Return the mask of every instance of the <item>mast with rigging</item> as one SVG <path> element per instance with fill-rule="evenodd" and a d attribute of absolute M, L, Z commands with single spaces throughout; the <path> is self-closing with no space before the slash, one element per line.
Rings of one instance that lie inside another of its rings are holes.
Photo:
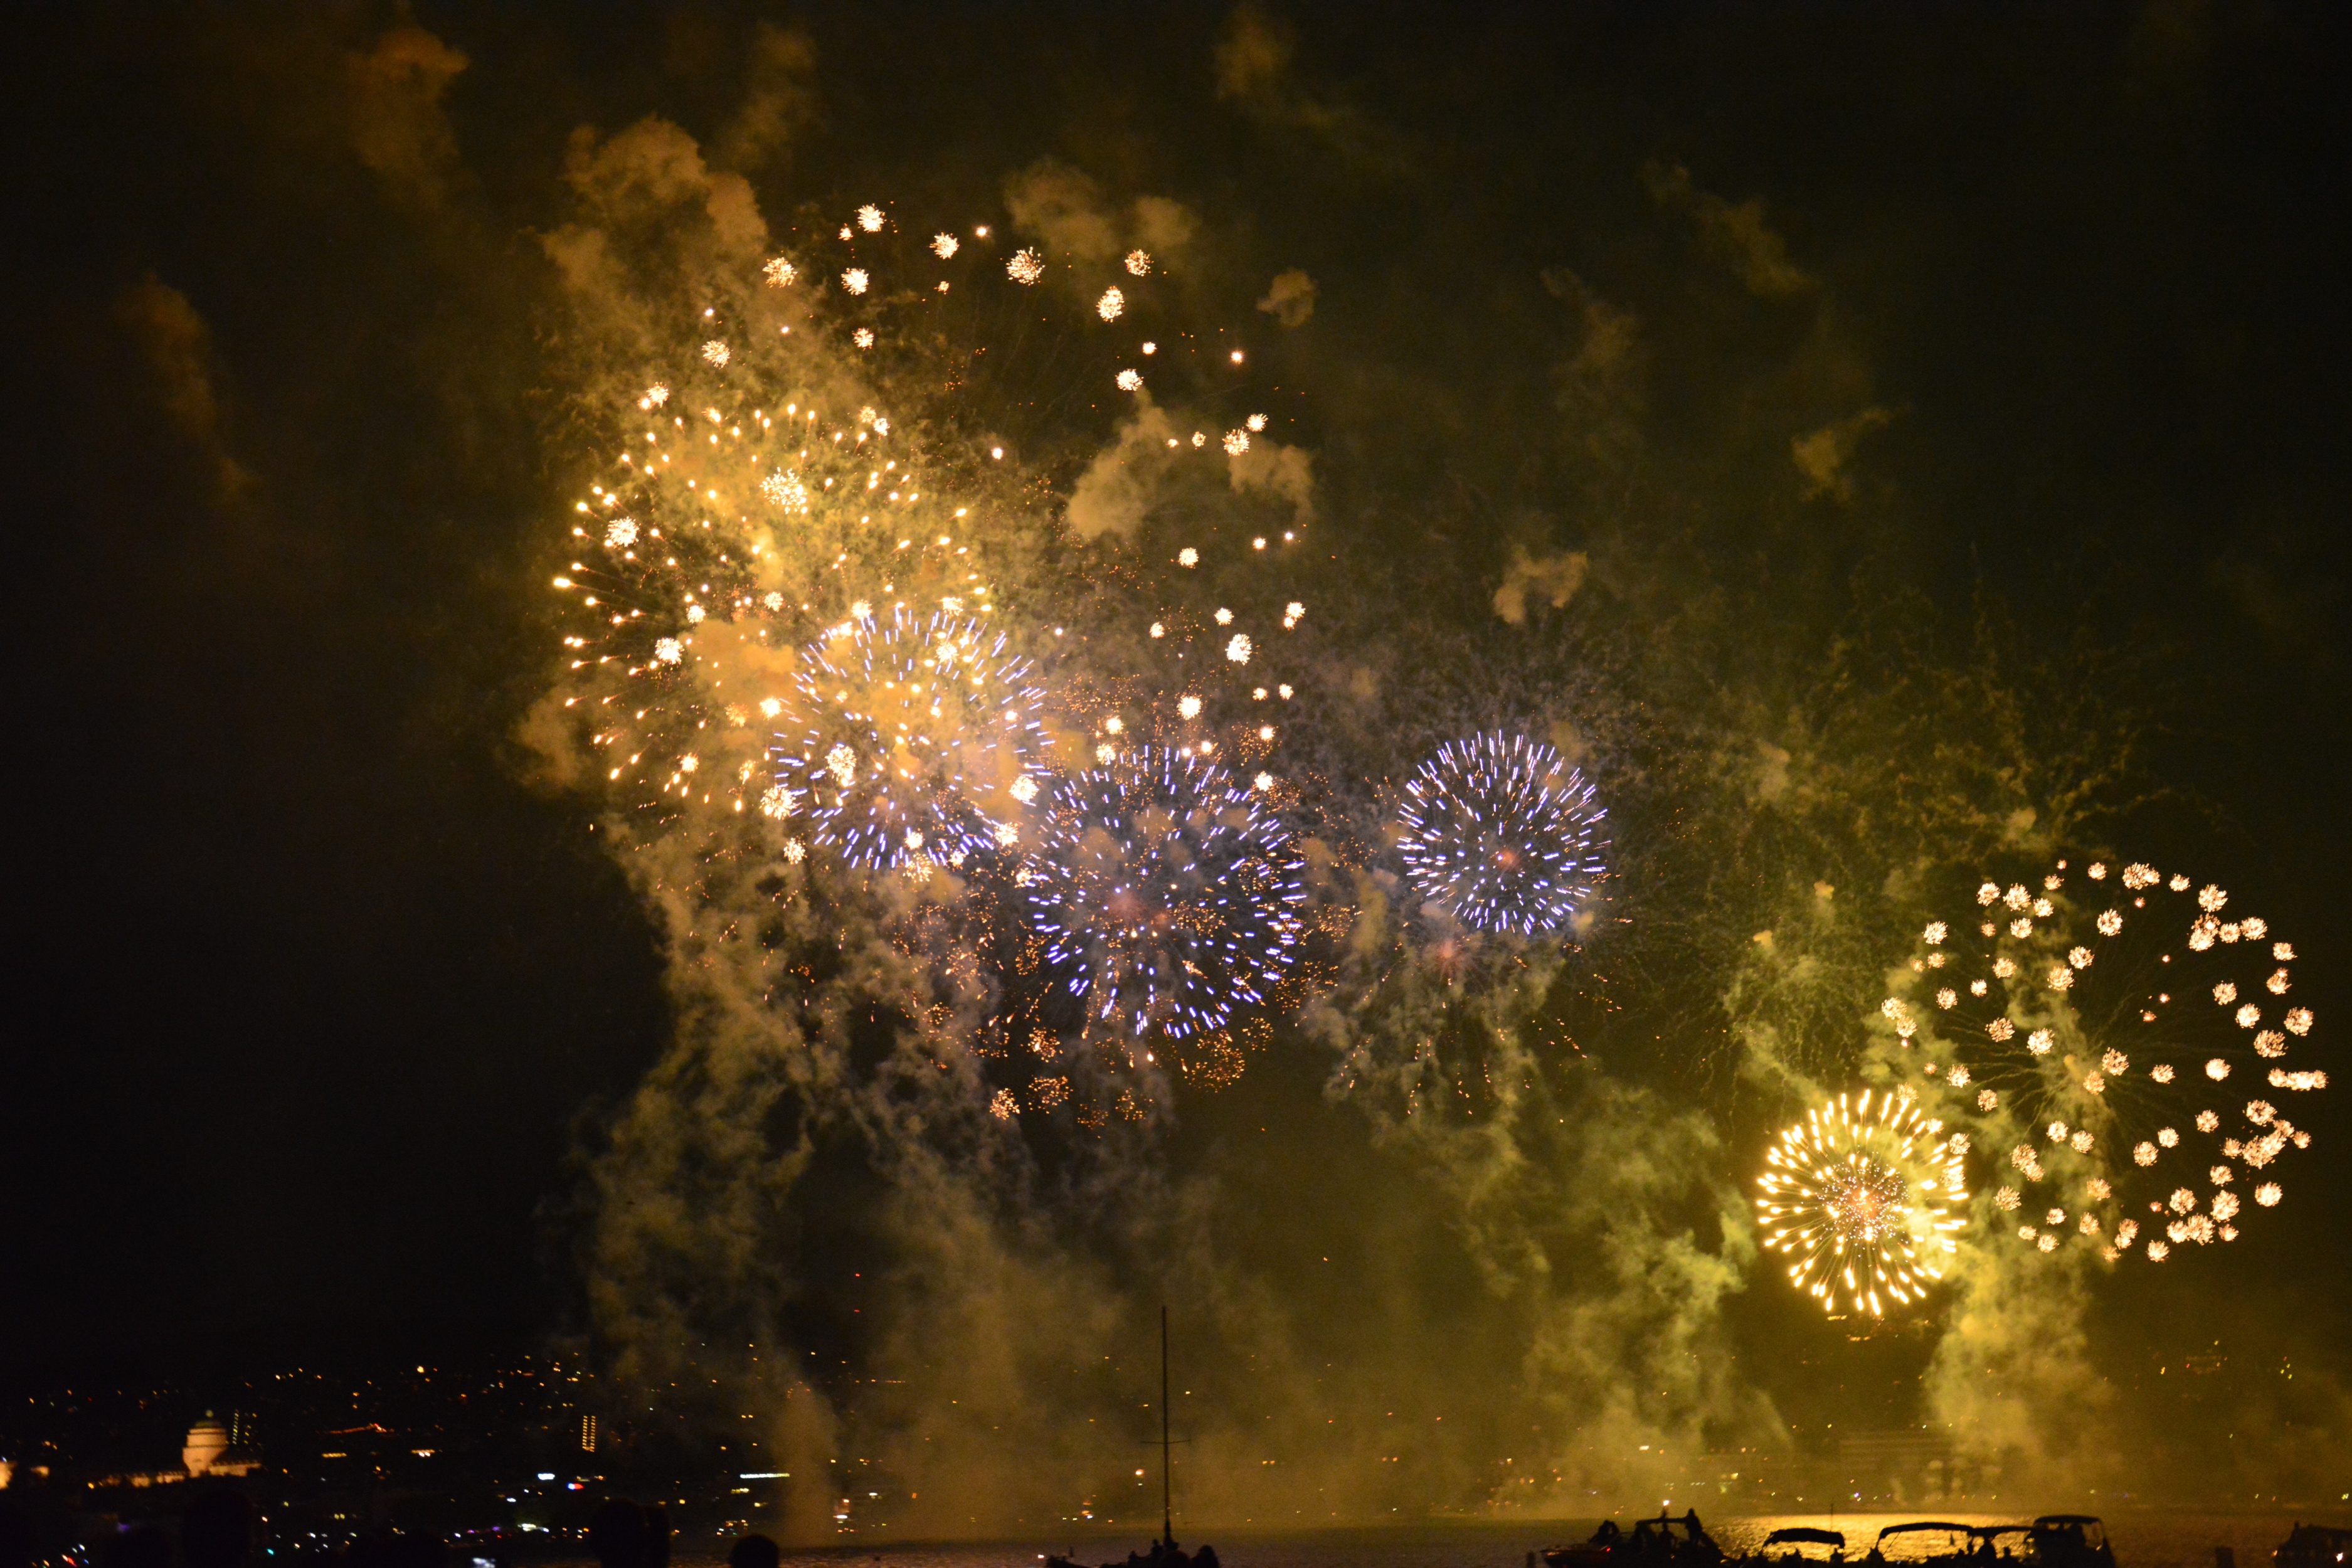
<path fill-rule="evenodd" d="M 1173 1548 L 1171 1468 L 1172 1456 L 1172 1440 L 1171 1432 L 1170 1389 L 1169 1321 L 1168 1307 L 1163 1303 L 1160 1315 L 1161 1342 L 1161 1395 L 1162 1437 L 1163 1542 Z"/>

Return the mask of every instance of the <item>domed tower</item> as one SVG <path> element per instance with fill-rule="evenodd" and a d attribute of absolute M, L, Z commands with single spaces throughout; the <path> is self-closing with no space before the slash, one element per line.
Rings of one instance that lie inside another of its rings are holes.
<path fill-rule="evenodd" d="M 188 1432 L 183 1450 L 184 1467 L 190 1477 L 199 1477 L 208 1472 L 229 1447 L 229 1434 L 226 1426 L 207 1412 Z"/>

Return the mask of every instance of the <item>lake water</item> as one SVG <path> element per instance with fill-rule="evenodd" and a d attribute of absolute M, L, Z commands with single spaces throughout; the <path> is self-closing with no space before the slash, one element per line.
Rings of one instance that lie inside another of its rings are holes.
<path fill-rule="evenodd" d="M 1182 1537 L 1188 1548 L 1209 1541 L 1227 1568 L 1523 1568 L 1528 1550 L 1585 1540 L 1598 1521 L 1585 1521 L 1434 1523 L 1414 1526 L 1263 1533 L 1213 1531 Z M 2216 1546 L 2231 1547 L 2238 1568 L 2269 1568 L 2272 1551 L 2284 1541 L 2295 1519 L 2285 1513 L 2141 1513 L 2107 1516 L 2119 1568 L 2213 1568 Z M 1082 1562 L 1114 1562 L 1142 1539 L 1088 1537 L 979 1542 L 873 1543 L 786 1552 L 785 1568 L 1037 1568 L 1044 1553 L 1076 1548 Z M 1710 1534 L 1730 1553 L 1749 1550 L 1777 1528 L 1802 1525 L 1842 1531 L 1847 1539 L 1849 1560 L 1864 1556 L 1881 1527 L 1927 1517 L 1988 1525 L 2024 1521 L 2017 1515 L 1912 1513 L 1902 1514 L 1701 1515 Z M 2307 1519 L 2338 1525 L 2352 1523 L 2352 1508 Z M 682 1556 L 680 1563 L 722 1561 Z"/>

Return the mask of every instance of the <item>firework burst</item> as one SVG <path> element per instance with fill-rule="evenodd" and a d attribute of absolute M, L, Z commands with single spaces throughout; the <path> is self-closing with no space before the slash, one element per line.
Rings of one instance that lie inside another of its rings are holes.
<path fill-rule="evenodd" d="M 922 619 L 901 605 L 882 618 L 855 616 L 804 650 L 769 758 L 786 805 L 804 796 L 817 843 L 836 849 L 849 864 L 869 869 L 961 866 L 970 854 L 1018 841 L 1017 811 L 1037 790 L 1031 770 L 1046 743 L 1040 717 L 1043 702 L 1027 659 L 1010 651 L 1004 635 L 941 614 Z"/>
<path fill-rule="evenodd" d="M 1064 781 L 1052 792 L 1037 852 L 1024 871 L 1030 923 L 1043 940 L 1045 972 L 1057 989 L 1083 1010 L 1086 1033 L 1118 1037 L 1139 1068 L 1158 1068 L 1164 1049 L 1188 1075 L 1221 1083 L 1238 1071 L 1248 1025 L 1271 1008 L 1296 965 L 1303 926 L 1303 867 L 1285 829 L 1262 809 L 1255 795 L 1216 766 L 1161 747 L 1147 747 Z"/>
<path fill-rule="evenodd" d="M 639 382 L 615 411 L 609 464 L 579 498 L 554 587 L 571 600 L 563 643 L 569 677 L 562 700 L 617 802 L 667 822 L 696 807 L 772 817 L 810 805 L 809 780 L 778 775 L 768 743 L 779 705 L 794 692 L 795 652 L 829 626 L 906 606 L 919 615 L 993 617 L 1001 576 L 1032 556 L 1041 532 L 1030 485 L 987 437 L 1005 405 L 1046 402 L 1026 384 L 1000 395 L 976 384 L 970 367 L 1039 356 L 985 352 L 1028 321 L 960 303 L 973 292 L 1009 297 L 1025 292 L 1001 276 L 992 289 L 937 293 L 908 279 L 918 256 L 926 273 L 968 248 L 951 234 L 921 245 L 865 209 L 842 226 L 839 247 L 812 234 L 799 255 L 772 257 L 757 277 L 683 323 L 676 359 Z M 915 397 L 920 438 L 892 416 L 888 387 Z M 1045 346 L 1076 342 L 1074 322 Z"/>
<path fill-rule="evenodd" d="M 709 832 L 723 861 L 771 865 L 797 888 L 851 888 L 826 863 L 927 884 L 938 897 L 889 901 L 895 942 L 967 997 L 998 990 L 1005 1004 L 974 1054 L 1042 1038 L 1053 1071 L 1020 1091 L 1025 1108 L 1142 1116 L 1160 1091 L 1158 1069 L 1209 1085 L 1228 1080 L 1300 989 L 1301 867 L 1267 812 L 1297 797 L 1274 763 L 1296 693 L 1286 666 L 1308 605 L 1266 576 L 1310 521 L 1278 488 L 1247 499 L 1209 432 L 1236 422 L 1277 442 L 1265 413 L 1205 416 L 1248 373 L 1228 344 L 1129 340 L 1131 320 L 1154 309 L 1155 268 L 1131 263 L 1118 281 L 1029 249 L 1008 258 L 989 226 L 915 228 L 881 207 L 802 228 L 792 253 L 698 303 L 668 360 L 645 368 L 613 411 L 611 463 L 579 501 L 559 589 L 573 605 L 561 705 L 636 834 Z M 1066 584 L 1049 561 L 1063 510 L 1049 498 L 1076 482 L 1108 437 L 1099 395 L 1123 362 L 1167 431 L 1151 453 L 1179 503 L 1153 529 L 1181 537 L 1099 545 L 1087 594 L 1045 616 L 1039 601 Z M 1166 919 L 1130 931 L 1027 922 L 1066 867 L 1063 910 L 1079 922 L 1102 855 L 1131 857 Z M 1092 759 L 1122 782 L 1090 802 L 1108 829 L 1034 855 L 1051 777 Z M 1019 649 L 1055 654 L 1052 707 Z M 1013 582 L 1031 591 L 1018 609 L 1000 598 Z M 984 949 L 1001 973 L 968 973 Z"/>
<path fill-rule="evenodd" d="M 657 383 L 636 399 L 636 426 L 606 482 L 593 482 L 575 508 L 570 558 L 553 582 L 575 611 L 563 640 L 573 689 L 564 706 L 583 710 L 610 784 L 636 805 L 712 805 L 740 814 L 769 786 L 754 717 L 789 689 L 792 648 L 837 611 L 846 577 L 987 608 L 991 587 L 974 570 L 961 519 L 901 457 L 886 454 L 891 422 L 870 407 L 833 415 L 790 398 L 780 406 L 745 405 L 731 388 L 709 384 L 706 371 L 679 392 Z"/>
<path fill-rule="evenodd" d="M 1756 1209 L 1767 1247 L 1789 1258 L 1790 1279 L 1830 1310 L 1885 1316 L 1889 1308 L 1916 1304 L 1953 1256 L 1966 1195 L 1960 1142 L 1941 1136 L 1940 1123 L 1923 1120 L 1908 1097 L 1866 1090 L 1856 1100 L 1844 1095 L 1787 1130 L 1768 1156 L 1768 1169 L 1759 1181 Z"/>
<path fill-rule="evenodd" d="M 1969 917 L 1927 925 L 1910 964 L 1910 983 L 1881 1005 L 1927 1092 L 1941 1090 L 1989 1148 L 2007 1148 L 1999 1200 L 2027 1216 L 2013 1227 L 2020 1241 L 2044 1253 L 2089 1245 L 2112 1260 L 2133 1249 L 2158 1262 L 2179 1247 L 2235 1240 L 2249 1196 L 2267 1207 L 2279 1198 L 2269 1167 L 2312 1142 L 2303 1121 L 2329 1075 L 2311 1060 L 2314 1013 L 2296 1003 L 2295 950 L 2258 916 L 2235 910 L 2226 889 L 2142 864 L 2071 868 L 2063 861 L 2028 880 L 1982 882 Z"/>
<path fill-rule="evenodd" d="M 1399 844 L 1409 874 L 1423 897 L 1463 923 L 1482 930 L 1531 936 L 1570 929 L 1604 872 L 1605 814 L 1588 782 L 1548 743 L 1491 732 L 1446 745 L 1412 775 L 1400 813 L 1408 832 Z"/>

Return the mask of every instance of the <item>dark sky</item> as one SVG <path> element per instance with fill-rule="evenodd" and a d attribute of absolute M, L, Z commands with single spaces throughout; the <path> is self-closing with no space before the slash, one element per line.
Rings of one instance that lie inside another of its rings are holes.
<path fill-rule="evenodd" d="M 1325 447 L 1450 446 L 1465 484 L 1503 483 L 1516 420 L 1551 394 L 1518 340 L 1560 266 L 1661 321 L 1669 359 L 1705 367 L 1711 318 L 1654 268 L 1660 169 L 1761 212 L 1824 291 L 1887 426 L 1871 480 L 1900 494 L 1916 584 L 1953 607 L 1990 584 L 2023 626 L 2158 657 L 2158 772 L 2200 800 L 2240 880 L 2294 918 L 2324 967 L 2345 951 L 2346 529 L 2352 483 L 2345 19 L 2334 9 L 2160 2 L 2144 6 L 1278 8 L 1267 28 L 1295 45 L 1281 86 L 1255 98 L 1216 92 L 1220 6 L 47 8 L 14 17 L 6 68 L 8 477 L 13 994 L 0 1110 L 1 1358 L 18 1365 L 205 1336 L 363 1324 L 525 1337 L 566 1321 L 571 1149 L 656 1055 L 666 1019 L 654 939 L 623 879 L 590 847 L 583 805 L 527 789 L 510 731 L 543 680 L 540 538 L 574 479 L 551 440 L 547 279 L 534 236 L 562 220 L 566 137 L 660 112 L 716 146 L 756 76 L 755 24 L 796 27 L 814 57 L 781 143 L 742 157 L 772 211 L 846 194 L 991 202 L 1006 174 L 1051 155 L 1121 188 L 1173 190 L 1223 225 L 1237 255 L 1315 274 L 1329 331 L 1380 348 L 1400 388 L 1442 387 L 1432 423 L 1403 426 L 1404 393 L 1326 406 Z M 419 141 L 355 65 L 406 22 L 465 58 L 441 100 L 450 142 Z M 1657 418 L 1715 416 L 1667 366 Z M 2341 1251 L 2352 1206 L 2341 1184 L 2310 1239 Z"/>

